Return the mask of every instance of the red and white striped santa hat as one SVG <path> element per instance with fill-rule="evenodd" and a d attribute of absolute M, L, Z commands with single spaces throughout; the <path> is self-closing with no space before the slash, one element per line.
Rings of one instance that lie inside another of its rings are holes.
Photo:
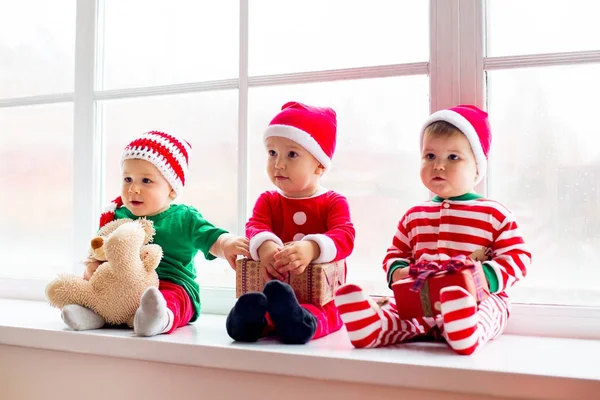
<path fill-rule="evenodd" d="M 186 141 L 169 134 L 157 131 L 150 131 L 136 138 L 125 147 L 122 157 L 121 163 L 128 159 L 141 159 L 152 163 L 161 173 L 177 194 L 181 191 L 185 184 L 189 160 L 191 153 L 191 145 Z M 123 205 L 122 199 L 118 197 L 105 209 L 100 218 L 100 227 L 113 220 L 115 210 Z"/>

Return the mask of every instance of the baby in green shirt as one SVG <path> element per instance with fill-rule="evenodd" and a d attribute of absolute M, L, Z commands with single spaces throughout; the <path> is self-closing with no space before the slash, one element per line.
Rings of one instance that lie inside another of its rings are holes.
<path fill-rule="evenodd" d="M 163 257 L 156 271 L 160 281 L 159 288 L 151 287 L 144 292 L 134 319 L 134 332 L 140 336 L 151 336 L 168 333 L 197 319 L 200 312 L 200 296 L 199 287 L 195 280 L 196 274 L 194 259 L 198 251 L 202 251 L 206 259 L 225 258 L 233 269 L 238 255 L 250 257 L 247 238 L 232 235 L 208 222 L 195 207 L 181 204 L 171 204 L 185 184 L 191 147 L 188 142 L 162 132 L 152 131 L 140 136 L 127 145 L 122 156 L 122 183 L 121 196 L 114 200 L 100 218 L 100 227 L 115 219 L 127 218 L 134 219 L 143 217 L 153 221 L 155 231 L 154 242 L 163 248 Z M 105 325 L 104 319 L 89 309 L 78 305 L 66 305 L 61 312 L 65 323 L 74 330 L 96 329 Z M 83 278 L 88 279 L 92 276 L 99 264 L 87 265 Z"/>

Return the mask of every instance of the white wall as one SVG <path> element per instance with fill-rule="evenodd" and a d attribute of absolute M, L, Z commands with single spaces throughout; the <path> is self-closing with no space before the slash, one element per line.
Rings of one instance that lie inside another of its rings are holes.
<path fill-rule="evenodd" d="M 53 399 L 67 400 L 126 399 L 183 399 L 204 400 L 217 399 L 264 400 L 271 399 L 284 400 L 331 399 L 358 400 L 402 399 L 419 400 L 471 400 L 489 398 L 430 391 L 418 391 L 398 388 L 287 377 L 149 362 L 0 345 L 0 399 L 6 400 Z"/>

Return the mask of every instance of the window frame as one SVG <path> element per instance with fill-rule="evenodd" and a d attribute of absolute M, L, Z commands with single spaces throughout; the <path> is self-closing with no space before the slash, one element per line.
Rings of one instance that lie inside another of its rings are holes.
<path fill-rule="evenodd" d="M 600 63 L 600 50 L 515 56 L 485 57 L 486 2 L 478 0 L 430 0 L 430 60 L 415 63 L 262 76 L 248 76 L 248 0 L 240 0 L 239 41 L 239 78 L 213 81 L 113 90 L 95 90 L 96 84 L 101 82 L 102 29 L 103 25 L 102 0 L 76 0 L 75 81 L 74 92 L 0 100 L 0 108 L 67 102 L 74 102 L 74 243 L 74 255 L 87 246 L 96 229 L 96 223 L 103 206 L 101 188 L 103 166 L 102 109 L 100 100 L 117 99 L 231 89 L 239 89 L 238 116 L 238 232 L 243 232 L 248 213 L 247 204 L 248 173 L 247 160 L 248 93 L 250 87 L 404 76 L 428 74 L 430 79 L 430 112 L 464 102 L 485 108 L 485 71 L 502 69 L 592 63 Z M 515 304 L 508 331 L 517 334 L 600 339 L 600 307 L 587 307 Z M 0 298 L 14 298 L 30 300 L 44 300 L 46 280 L 0 277 Z M 201 286 L 204 312 L 225 314 L 235 302 L 235 289 Z M 484 196 L 487 192 L 487 178 L 476 188 Z M 74 266 L 74 272 L 81 273 L 82 266 Z"/>

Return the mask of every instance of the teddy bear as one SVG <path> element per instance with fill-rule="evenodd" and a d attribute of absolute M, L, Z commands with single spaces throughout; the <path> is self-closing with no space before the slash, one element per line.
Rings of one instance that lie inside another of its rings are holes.
<path fill-rule="evenodd" d="M 92 239 L 87 258 L 83 262 L 85 267 L 84 272 L 84 279 L 88 281 L 100 264 L 107 261 L 104 249 L 104 243 L 109 234 L 111 233 L 121 225 L 133 221 L 132 219 L 126 218 L 122 218 L 110 222 L 98 230 L 97 236 Z M 150 243 L 154 235 L 153 222 L 144 218 L 139 220 L 143 227 L 146 233 L 145 243 Z"/>
<path fill-rule="evenodd" d="M 105 225 L 92 240 L 92 244 L 87 262 L 101 262 L 89 280 L 70 274 L 63 274 L 46 286 L 46 296 L 51 306 L 61 308 L 69 304 L 77 304 L 88 308 L 105 319 L 106 323 L 112 325 L 126 324 L 133 328 L 133 321 L 142 293 L 150 286 L 158 287 L 159 281 L 155 271 L 163 255 L 161 247 L 156 244 L 149 244 L 154 236 L 154 229 L 151 221 L 144 219 L 133 220 L 121 219 Z"/>

